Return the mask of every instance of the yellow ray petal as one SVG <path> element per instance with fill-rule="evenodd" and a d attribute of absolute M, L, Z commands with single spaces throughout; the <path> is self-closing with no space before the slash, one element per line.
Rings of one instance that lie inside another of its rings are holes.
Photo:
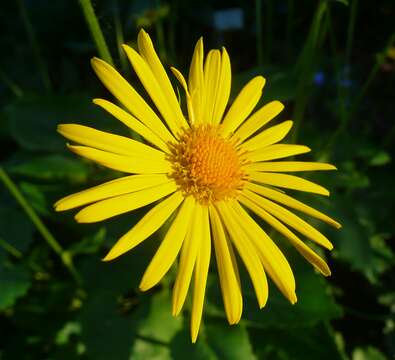
<path fill-rule="evenodd" d="M 268 295 L 268 288 L 265 273 L 263 267 L 254 247 L 250 240 L 244 231 L 245 230 L 244 225 L 242 228 L 238 223 L 238 219 L 235 218 L 228 203 L 222 202 L 218 202 L 216 205 L 217 209 L 228 232 L 234 244 L 244 263 L 252 281 L 260 308 L 264 307 L 266 303 Z"/>
<path fill-rule="evenodd" d="M 256 150 L 245 155 L 247 159 L 253 162 L 273 160 L 283 158 L 300 154 L 306 153 L 312 150 L 306 146 L 301 145 L 297 145 L 291 144 L 293 145 L 283 144 L 275 144 L 265 148 Z"/>
<path fill-rule="evenodd" d="M 234 138 L 240 143 L 259 130 L 263 126 L 270 121 L 280 113 L 283 109 L 284 105 L 278 101 L 272 101 L 262 107 L 254 113 L 235 131 Z"/>
<path fill-rule="evenodd" d="M 151 157 L 155 160 L 161 160 L 165 159 L 165 155 L 163 152 L 141 143 L 130 138 L 101 131 L 86 126 L 75 124 L 59 124 L 57 130 L 61 135 L 74 142 L 91 147 L 117 154 L 135 156 L 138 154 L 143 155 L 146 157 Z"/>
<path fill-rule="evenodd" d="M 314 193 L 329 196 L 329 191 L 323 187 L 305 179 L 291 175 L 286 174 L 274 173 L 254 172 L 250 172 L 248 175 L 251 180 L 257 182 L 280 187 L 290 189 L 301 191 Z"/>
<path fill-rule="evenodd" d="M 55 211 L 62 211 L 67 210 L 91 203 L 108 198 L 125 194 L 137 191 L 154 186 L 169 182 L 167 175 L 159 174 L 149 174 L 147 175 L 135 175 L 123 177 L 104 183 L 68 196 L 61 199 L 55 203 Z"/>
<path fill-rule="evenodd" d="M 243 304 L 242 301 L 242 294 L 238 277 L 237 264 L 233 263 L 230 250 L 232 245 L 228 242 L 223 226 L 215 207 L 210 206 L 209 210 L 211 227 L 213 234 L 213 240 L 221 289 L 225 310 L 229 324 L 234 324 L 238 323 L 241 317 Z"/>
<path fill-rule="evenodd" d="M 251 183 L 246 183 L 244 187 L 265 197 L 287 206 L 288 207 L 301 211 L 311 216 L 321 220 L 337 228 L 341 228 L 341 224 L 336 221 L 328 216 L 313 208 L 287 195 L 276 190 L 272 189 L 266 187 Z"/>
<path fill-rule="evenodd" d="M 189 119 L 190 124 L 194 124 L 195 122 L 195 116 L 193 106 L 192 99 L 190 95 L 186 81 L 180 71 L 173 67 L 170 68 L 183 88 L 185 92 Z"/>
<path fill-rule="evenodd" d="M 139 287 L 141 291 L 145 291 L 156 285 L 168 271 L 176 258 L 180 250 L 190 225 L 191 216 L 195 207 L 196 203 L 193 197 L 189 196 L 184 201 L 161 244 L 150 263 L 144 274 Z"/>
<path fill-rule="evenodd" d="M 92 58 L 91 64 L 95 72 L 101 81 L 116 98 L 138 119 L 159 136 L 165 142 L 176 140 L 174 138 L 157 115 L 138 93 L 134 89 L 113 67 L 102 60 L 97 58 Z"/>
<path fill-rule="evenodd" d="M 247 118 L 254 108 L 258 102 L 261 96 L 263 87 L 265 83 L 265 79 L 261 76 L 257 76 L 251 80 L 245 85 L 236 98 L 227 113 L 223 121 L 222 125 L 221 134 L 225 137 L 235 131 L 243 121 Z"/>
<path fill-rule="evenodd" d="M 260 196 L 255 194 L 248 190 L 243 190 L 242 195 L 246 197 L 250 200 L 258 205 L 271 214 L 276 217 L 284 223 L 290 226 L 304 235 L 313 241 L 326 248 L 332 251 L 333 246 L 329 240 L 322 234 L 317 230 L 309 224 L 288 210 L 277 204 L 271 201 Z"/>
<path fill-rule="evenodd" d="M 249 171 L 279 172 L 292 172 L 307 171 L 336 170 L 336 167 L 333 165 L 325 163 L 314 162 L 288 161 L 282 161 L 280 162 L 264 162 L 252 163 L 245 165 L 245 169 Z"/>
<path fill-rule="evenodd" d="M 189 127 L 181 112 L 181 110 L 177 111 L 169 103 L 159 84 L 150 68 L 143 58 L 132 48 L 126 45 L 122 45 L 123 48 L 132 66 L 144 87 L 166 122 L 173 134 L 177 137 L 181 131 L 182 127 Z M 177 105 L 179 109 L 178 102 Z"/>
<path fill-rule="evenodd" d="M 297 301 L 295 290 L 295 279 L 291 268 L 286 258 L 280 250 L 272 240 L 241 206 L 237 201 L 233 201 L 232 205 L 237 216 L 243 223 L 243 227 L 251 240 L 254 244 L 265 269 L 269 274 L 269 275 L 286 298 L 293 304 Z"/>
<path fill-rule="evenodd" d="M 291 231 L 284 225 L 278 220 L 263 209 L 248 199 L 244 197 L 240 198 L 240 202 L 246 206 L 274 228 L 286 237 L 301 255 L 315 267 L 319 271 L 325 276 L 329 276 L 331 273 L 329 268 L 325 261 L 309 247 L 304 243 Z"/>
<path fill-rule="evenodd" d="M 226 106 L 228 102 L 231 89 L 231 68 L 229 56 L 224 46 L 222 49 L 220 73 L 218 83 L 217 95 L 215 101 L 215 105 L 214 112 L 212 118 L 212 124 L 218 124 L 221 122 Z"/>
<path fill-rule="evenodd" d="M 204 53 L 203 46 L 203 40 L 201 37 L 196 44 L 192 58 L 189 72 L 188 85 L 193 105 L 194 112 L 195 116 L 195 120 L 196 124 L 202 121 L 202 112 L 204 108 L 203 99 L 203 95 L 205 90 L 204 85 L 203 62 Z"/>
<path fill-rule="evenodd" d="M 194 277 L 194 286 L 191 316 L 191 335 L 192 343 L 195 343 L 196 341 L 200 326 L 202 316 L 206 286 L 209 267 L 211 252 L 211 242 L 210 229 L 207 206 L 203 206 L 202 235 L 196 261 Z"/>
<path fill-rule="evenodd" d="M 77 213 L 75 217 L 76 220 L 81 223 L 89 223 L 96 222 L 113 217 L 117 215 L 137 209 L 154 202 L 176 191 L 177 187 L 173 181 L 128 194 L 118 196 L 97 202 L 84 208 Z"/>
<path fill-rule="evenodd" d="M 205 105 L 201 112 L 202 122 L 207 123 L 212 123 L 213 119 L 216 101 L 217 93 L 219 84 L 221 61 L 221 55 L 219 50 L 210 50 L 206 58 L 204 69 L 204 85 L 205 91 L 203 95 L 204 99 L 203 101 Z"/>
<path fill-rule="evenodd" d="M 114 259 L 132 249 L 138 245 L 158 230 L 180 205 L 184 198 L 180 191 L 178 191 L 161 201 L 146 213 L 133 228 L 120 238 L 105 257 L 102 261 L 109 261 Z"/>
<path fill-rule="evenodd" d="M 176 96 L 174 90 L 165 70 L 155 50 L 152 42 L 148 34 L 142 29 L 138 35 L 138 47 L 140 55 L 143 57 L 147 64 L 150 68 L 162 91 L 170 106 L 175 113 L 177 121 L 181 127 L 182 126 L 186 127 L 188 126 L 183 115 Z"/>
<path fill-rule="evenodd" d="M 187 235 L 183 243 L 179 264 L 177 276 L 173 289 L 173 303 L 172 310 L 173 316 L 177 316 L 180 312 L 184 304 L 190 283 L 199 247 L 202 240 L 203 220 L 203 209 L 200 204 L 196 204 Z"/>
<path fill-rule="evenodd" d="M 93 103 L 99 106 L 116 118 L 128 127 L 143 137 L 149 142 L 156 146 L 160 149 L 167 153 L 170 153 L 167 144 L 157 135 L 150 129 L 136 118 L 116 105 L 106 100 L 102 99 L 94 99 Z"/>
<path fill-rule="evenodd" d="M 84 146 L 78 146 L 68 145 L 68 148 L 75 153 L 86 158 L 96 162 L 106 167 L 119 171 L 138 174 L 157 173 L 168 173 L 171 169 L 171 164 L 166 160 L 156 160 L 148 157 L 144 157 L 139 154 L 133 156 L 128 156 L 120 155 Z"/>
<path fill-rule="evenodd" d="M 240 148 L 247 151 L 252 151 L 263 148 L 278 142 L 285 138 L 285 137 L 289 132 L 293 124 L 293 122 L 289 120 L 281 123 L 277 125 L 271 127 L 263 131 L 240 145 Z"/>

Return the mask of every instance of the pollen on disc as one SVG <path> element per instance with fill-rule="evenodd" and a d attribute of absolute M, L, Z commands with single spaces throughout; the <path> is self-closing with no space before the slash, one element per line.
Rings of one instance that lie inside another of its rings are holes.
<path fill-rule="evenodd" d="M 218 129 L 216 126 L 206 125 L 192 128 L 185 131 L 177 144 L 172 144 L 172 154 L 170 158 L 173 166 L 173 171 L 171 175 L 183 191 L 188 194 L 192 195 L 200 202 L 206 204 L 210 202 L 216 201 L 235 196 L 237 190 L 242 186 L 243 180 L 243 173 L 241 169 L 242 161 L 240 155 L 232 142 L 219 136 Z"/>

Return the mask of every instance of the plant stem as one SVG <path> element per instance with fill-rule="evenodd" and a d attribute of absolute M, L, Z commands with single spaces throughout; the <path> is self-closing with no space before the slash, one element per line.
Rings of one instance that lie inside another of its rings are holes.
<path fill-rule="evenodd" d="M 19 259 L 22 258 L 23 254 L 16 248 L 4 240 L 5 239 L 0 238 L 0 246 L 9 253 L 15 257 Z"/>
<path fill-rule="evenodd" d="M 114 8 L 114 23 L 116 39 L 118 53 L 121 66 L 121 69 L 125 72 L 127 71 L 128 65 L 126 57 L 121 45 L 125 43 L 122 27 L 120 16 L 119 6 L 118 1 L 115 1 Z"/>
<path fill-rule="evenodd" d="M 73 264 L 72 258 L 70 253 L 64 250 L 57 240 L 54 237 L 27 201 L 16 185 L 8 175 L 4 169 L 0 166 L 0 179 L 9 191 L 25 212 L 32 222 L 38 231 L 46 241 L 48 244 L 61 259 L 61 260 L 70 273 L 76 281 L 77 283 L 81 283 L 81 279 L 78 273 Z"/>
<path fill-rule="evenodd" d="M 38 69 L 39 70 L 44 87 L 47 92 L 50 92 L 52 87 L 47 67 L 45 63 L 42 58 L 40 48 L 37 41 L 36 36 L 25 5 L 24 0 L 17 0 L 17 2 L 22 20 L 30 43 Z"/>
<path fill-rule="evenodd" d="M 262 1 L 260 0 L 255 0 L 255 6 L 256 28 L 256 43 L 257 61 L 257 65 L 261 67 L 263 64 L 263 37 L 262 16 Z"/>
<path fill-rule="evenodd" d="M 16 97 L 19 97 L 23 96 L 23 92 L 21 88 L 13 81 L 8 77 L 6 73 L 5 74 L 1 68 L 0 70 L 0 81 L 2 81 L 11 91 Z"/>
<path fill-rule="evenodd" d="M 292 136 L 292 141 L 294 144 L 297 140 L 300 127 L 308 101 L 312 76 L 314 69 L 317 49 L 322 43 L 327 31 L 328 23 L 327 12 L 328 8 L 327 1 L 321 0 L 318 4 L 310 29 L 306 43 L 298 60 L 295 66 L 295 73 L 300 74 L 296 92 L 295 106 L 293 115 L 294 123 L 294 128 Z"/>
<path fill-rule="evenodd" d="M 90 0 L 79 0 L 84 16 L 90 31 L 100 57 L 109 64 L 114 65 L 113 61 L 105 40 L 97 18 Z"/>

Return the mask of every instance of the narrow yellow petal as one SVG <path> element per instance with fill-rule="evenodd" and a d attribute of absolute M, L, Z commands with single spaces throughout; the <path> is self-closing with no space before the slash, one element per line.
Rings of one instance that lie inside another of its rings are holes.
<path fill-rule="evenodd" d="M 187 127 L 187 123 L 186 123 L 173 88 L 171 83 L 163 66 L 155 50 L 152 42 L 148 34 L 142 29 L 138 35 L 138 47 L 140 55 L 142 56 L 151 70 L 171 108 L 174 112 L 178 123 L 181 126 Z"/>
<path fill-rule="evenodd" d="M 192 99 L 190 95 L 186 81 L 180 71 L 173 67 L 171 67 L 171 69 L 173 73 L 176 77 L 178 81 L 179 81 L 185 92 L 189 119 L 190 124 L 194 124 L 195 122 L 195 116 L 193 106 Z"/>
<path fill-rule="evenodd" d="M 55 211 L 61 211 L 67 210 L 91 203 L 108 198 L 125 194 L 145 189 L 154 186 L 169 182 L 167 175 L 159 174 L 150 174 L 146 175 L 135 175 L 123 177 L 98 185 L 86 190 L 84 190 L 61 199 L 55 203 Z"/>
<path fill-rule="evenodd" d="M 252 162 L 265 161 L 273 160 L 283 158 L 300 154 L 306 153 L 312 150 L 306 146 L 302 145 L 297 145 L 291 144 L 293 145 L 283 144 L 275 144 L 265 148 L 256 150 L 252 152 L 247 153 L 245 156 Z"/>
<path fill-rule="evenodd" d="M 80 156 L 82 156 L 108 168 L 127 173 L 142 174 L 153 173 L 151 174 L 168 173 L 171 169 L 171 164 L 166 160 L 156 160 L 148 157 L 144 157 L 139 154 L 133 156 L 128 156 L 120 155 L 84 146 L 78 146 L 68 145 L 69 149 Z"/>
<path fill-rule="evenodd" d="M 195 343 L 196 341 L 200 326 L 203 310 L 206 286 L 209 267 L 211 254 L 211 239 L 207 205 L 203 207 L 202 231 L 202 235 L 196 261 L 194 277 L 194 285 L 191 320 L 191 335 L 192 343 Z"/>
<path fill-rule="evenodd" d="M 301 255 L 315 267 L 319 271 L 325 276 L 329 276 L 331 273 L 329 268 L 325 261 L 309 247 L 303 242 L 291 231 L 284 225 L 278 220 L 263 209 L 248 199 L 244 197 L 239 200 L 246 206 L 274 228 L 286 237 Z"/>
<path fill-rule="evenodd" d="M 284 105 L 278 101 L 272 101 L 262 107 L 254 113 L 235 131 L 234 138 L 240 143 L 259 130 L 263 126 L 274 118 L 284 109 Z"/>
<path fill-rule="evenodd" d="M 151 157 L 155 160 L 161 160 L 165 159 L 165 155 L 163 152 L 130 138 L 101 131 L 86 126 L 75 124 L 59 124 L 57 130 L 60 134 L 71 141 L 84 145 L 117 154 L 135 156 L 138 154 L 142 155 L 146 157 Z"/>
<path fill-rule="evenodd" d="M 280 250 L 272 240 L 241 206 L 237 201 L 231 202 L 239 220 L 243 222 L 243 227 L 248 235 L 250 240 L 253 242 L 263 265 L 271 278 L 276 284 L 279 289 L 288 300 L 293 304 L 297 301 L 295 290 L 295 281 L 292 270 L 286 258 Z"/>
<path fill-rule="evenodd" d="M 109 261 L 114 259 L 132 249 L 138 245 L 158 230 L 180 205 L 184 198 L 180 191 L 178 191 L 161 201 L 146 213 L 133 228 L 120 238 L 105 257 L 102 261 Z"/>
<path fill-rule="evenodd" d="M 139 287 L 141 291 L 146 291 L 156 285 L 168 271 L 175 260 L 180 250 L 190 225 L 191 217 L 196 203 L 193 197 L 189 196 L 184 201 L 162 242 L 150 263 L 144 274 Z"/>
<path fill-rule="evenodd" d="M 328 216 L 309 206 L 287 195 L 276 190 L 272 189 L 266 187 L 251 183 L 246 183 L 245 187 L 250 190 L 264 196 L 265 197 L 287 206 L 288 207 L 301 211 L 311 216 L 321 220 L 337 228 L 341 228 L 341 224 L 336 221 Z"/>
<path fill-rule="evenodd" d="M 177 187 L 173 181 L 128 194 L 118 196 L 97 202 L 84 208 L 77 213 L 75 217 L 76 220 L 81 223 L 89 223 L 96 222 L 110 218 L 120 214 L 128 212 L 137 209 L 154 202 L 176 191 Z"/>
<path fill-rule="evenodd" d="M 203 40 L 201 37 L 196 44 L 192 58 L 189 72 L 188 85 L 190 93 L 192 100 L 195 117 L 196 124 L 202 120 L 201 115 L 204 108 L 203 99 L 203 95 L 205 90 L 204 85 L 203 62 L 204 53 L 203 46 Z"/>
<path fill-rule="evenodd" d="M 109 101 L 102 99 L 94 99 L 93 103 L 99 106 L 116 118 L 128 127 L 143 137 L 148 141 L 163 151 L 169 154 L 169 150 L 167 144 L 157 135 L 150 129 L 136 118 L 118 106 L 114 104 Z"/>
<path fill-rule="evenodd" d="M 220 75 L 219 76 L 217 94 L 215 102 L 215 106 L 214 111 L 212 118 L 212 124 L 219 124 L 221 121 L 229 99 L 231 88 L 231 66 L 229 56 L 225 48 L 222 48 L 221 63 Z"/>
<path fill-rule="evenodd" d="M 279 205 L 278 205 L 271 201 L 260 196 L 255 194 L 248 190 L 244 190 L 241 195 L 246 197 L 283 222 L 301 233 L 313 241 L 322 246 L 332 251 L 333 246 L 329 240 L 322 234 L 317 230 L 309 224 L 288 210 Z"/>
<path fill-rule="evenodd" d="M 207 56 L 204 67 L 204 86 L 205 90 L 204 95 L 204 108 L 201 113 L 202 121 L 206 123 L 212 123 L 213 119 L 219 83 L 221 62 L 221 54 L 219 50 L 210 50 Z"/>
<path fill-rule="evenodd" d="M 218 202 L 216 205 L 218 211 L 226 228 L 230 235 L 231 239 L 234 244 L 244 263 L 249 274 L 255 290 L 255 292 L 260 308 L 264 307 L 267 301 L 268 295 L 268 287 L 264 269 L 253 245 L 245 232 L 245 228 L 238 223 L 239 220 L 235 217 L 228 203 L 222 202 Z"/>
<path fill-rule="evenodd" d="M 150 68 L 142 57 L 132 48 L 126 45 L 122 45 L 123 48 L 132 66 L 140 80 L 146 90 L 172 132 L 177 138 L 183 127 L 189 127 L 180 110 L 181 115 L 170 105 L 158 82 L 155 77 Z M 178 102 L 177 107 L 179 108 Z"/>
<path fill-rule="evenodd" d="M 264 85 L 266 80 L 261 76 L 257 76 L 251 80 L 245 85 L 236 98 L 227 113 L 223 121 L 222 126 L 221 132 L 223 136 L 227 136 L 236 130 L 240 125 L 249 115 L 255 107 L 259 100 L 261 96 Z"/>
<path fill-rule="evenodd" d="M 190 283 L 199 247 L 202 240 L 203 222 L 203 209 L 200 204 L 196 204 L 188 232 L 182 247 L 180 259 L 177 276 L 173 289 L 173 303 L 172 310 L 173 316 L 177 316 L 180 312 L 184 304 Z"/>
<path fill-rule="evenodd" d="M 209 210 L 211 227 L 213 234 L 213 240 L 221 289 L 225 310 L 229 324 L 234 324 L 238 323 L 241 317 L 243 305 L 242 300 L 242 294 L 238 277 L 237 264 L 234 264 L 232 260 L 232 256 L 230 251 L 232 246 L 227 239 L 223 226 L 215 207 L 210 206 Z"/>
<path fill-rule="evenodd" d="M 278 142 L 284 139 L 289 132 L 292 127 L 293 122 L 289 120 L 281 123 L 277 125 L 271 127 L 263 131 L 240 145 L 240 148 L 247 151 L 252 151 L 263 148 Z"/>
<path fill-rule="evenodd" d="M 315 162 L 289 161 L 282 161 L 280 162 L 265 162 L 251 163 L 244 166 L 245 169 L 249 171 L 279 172 L 292 172 L 326 170 L 336 170 L 336 167 L 330 164 L 324 163 Z"/>
<path fill-rule="evenodd" d="M 291 175 L 278 173 L 251 172 L 248 175 L 251 180 L 257 182 L 279 187 L 301 191 L 314 193 L 322 195 L 329 196 L 329 191 L 323 187 L 305 179 Z"/>
<path fill-rule="evenodd" d="M 165 142 L 176 140 L 174 138 L 160 119 L 147 103 L 144 100 L 134 89 L 113 67 L 102 60 L 97 58 L 93 58 L 90 63 L 98 77 L 107 88 L 134 116 L 159 136 Z"/>

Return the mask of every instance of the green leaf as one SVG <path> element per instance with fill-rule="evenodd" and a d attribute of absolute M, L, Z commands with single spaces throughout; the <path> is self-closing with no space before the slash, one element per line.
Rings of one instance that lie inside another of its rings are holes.
<path fill-rule="evenodd" d="M 328 292 L 328 288 L 325 279 L 314 271 L 311 266 L 298 256 L 291 264 L 295 276 L 298 301 L 295 305 L 291 305 L 277 289 L 273 283 L 269 283 L 269 297 L 268 302 L 264 308 L 260 310 L 257 304 L 255 294 L 250 284 L 250 281 L 242 271 L 243 296 L 245 305 L 242 318 L 242 322 L 249 326 L 261 328 L 273 327 L 280 328 L 287 328 L 305 326 L 309 326 L 341 316 L 341 309 L 335 302 L 332 295 Z M 210 282 L 209 295 L 207 312 L 213 316 L 217 316 L 223 312 L 223 306 L 217 284 Z"/>
<path fill-rule="evenodd" d="M 26 176 L 37 180 L 50 181 L 66 180 L 75 183 L 81 183 L 87 181 L 90 171 L 90 166 L 86 163 L 77 158 L 58 154 L 52 154 L 50 155 L 30 158 L 30 159 L 19 164 L 8 167 L 9 172 L 16 175 Z"/>
<path fill-rule="evenodd" d="M 19 266 L 15 266 L 8 268 L 0 267 L 0 287 L 1 291 L 0 296 L 0 310 L 4 310 L 14 305 L 17 299 L 25 295 L 27 292 L 31 284 L 30 278 L 28 273 L 23 267 Z"/>
<path fill-rule="evenodd" d="M 252 341 L 257 353 L 259 359 L 288 360 L 303 360 L 307 359 L 336 360 L 345 359 L 345 357 L 337 344 L 335 340 L 335 335 L 332 330 L 322 323 L 320 325 L 312 327 L 302 327 L 295 329 L 278 329 L 256 330 L 252 331 Z"/>
<path fill-rule="evenodd" d="M 35 151 L 66 151 L 65 141 L 56 131 L 57 125 L 61 123 L 82 123 L 100 128 L 107 125 L 109 117 L 99 110 L 91 103 L 91 99 L 86 96 L 81 94 L 77 95 L 53 95 L 45 97 L 33 96 L 29 96 L 21 98 L 12 103 L 5 108 L 5 112 L 9 122 L 11 134 L 15 141 L 24 149 Z M 113 128 L 117 121 L 113 120 L 111 123 Z"/>
<path fill-rule="evenodd" d="M 373 347 L 369 346 L 370 347 L 362 348 L 357 348 L 353 351 L 352 356 L 352 360 L 387 360 L 387 357 L 377 349 Z"/>
<path fill-rule="evenodd" d="M 205 326 L 206 340 L 208 344 L 216 355 L 218 359 L 239 360 L 237 359 L 252 360 L 256 359 L 251 346 L 249 336 L 245 326 L 241 325 L 235 326 L 230 326 L 225 320 L 220 322 L 210 322 Z"/>

